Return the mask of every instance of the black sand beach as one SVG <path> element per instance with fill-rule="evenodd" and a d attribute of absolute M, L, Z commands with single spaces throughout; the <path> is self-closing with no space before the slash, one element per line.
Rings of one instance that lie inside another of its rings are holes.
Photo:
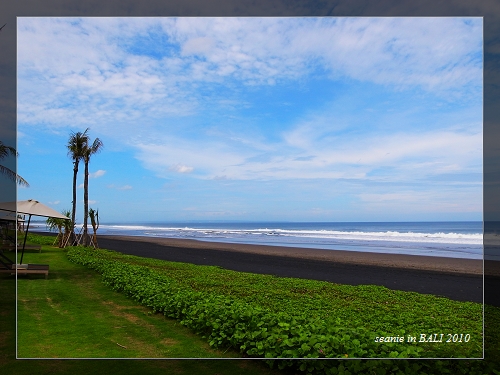
<path fill-rule="evenodd" d="M 213 265 L 237 271 L 319 280 L 352 285 L 370 284 L 384 286 L 391 289 L 437 295 L 460 301 L 483 302 L 483 261 L 478 260 L 376 253 L 310 249 L 270 246 L 222 243 L 175 239 L 128 236 L 99 236 L 99 247 L 121 252 L 127 254 L 158 259 L 204 265 Z"/>

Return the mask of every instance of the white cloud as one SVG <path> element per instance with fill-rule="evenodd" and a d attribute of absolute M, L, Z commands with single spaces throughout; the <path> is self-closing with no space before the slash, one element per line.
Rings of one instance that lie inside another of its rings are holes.
<path fill-rule="evenodd" d="M 268 79 L 300 76 L 307 73 L 315 64 L 323 65 L 337 75 L 347 75 L 355 79 L 366 80 L 384 84 L 411 85 L 420 85 L 428 89 L 434 89 L 439 85 L 449 87 L 458 87 L 481 76 L 480 56 L 470 55 L 471 50 L 480 51 L 482 43 L 482 20 L 476 17 L 470 26 L 460 18 L 291 18 L 237 18 L 231 19 L 189 18 L 172 20 L 165 28 L 182 46 L 190 46 L 194 43 L 202 45 L 201 41 L 211 40 L 214 46 L 203 51 L 207 62 L 206 69 L 215 70 L 231 67 L 235 75 L 241 78 L 265 83 Z"/>
<path fill-rule="evenodd" d="M 61 202 L 58 200 L 57 201 L 47 202 L 50 204 L 57 205 Z"/>
<path fill-rule="evenodd" d="M 294 142 L 290 149 L 290 138 L 285 134 L 282 142 L 273 144 L 273 151 L 262 155 L 262 150 L 249 147 L 243 148 L 224 143 L 205 141 L 201 144 L 196 142 L 166 137 L 158 139 L 158 143 L 141 143 L 136 146 L 139 151 L 138 158 L 144 163 L 145 167 L 154 171 L 161 177 L 168 177 L 164 170 L 187 173 L 197 170 L 196 178 L 220 180 L 281 179 L 341 178 L 352 179 L 390 179 L 394 181 L 410 181 L 435 175 L 458 172 L 481 172 L 478 167 L 482 165 L 482 132 L 466 133 L 450 129 L 442 129 L 433 131 L 417 132 L 416 130 L 378 135 L 369 134 L 345 136 L 336 138 L 321 137 L 321 131 L 307 140 L 307 131 L 297 131 L 303 135 L 296 137 L 304 142 Z M 393 169 L 389 176 L 377 177 L 378 168 Z M 186 160 L 189 164 L 179 163 L 172 166 L 171 161 L 176 159 Z"/>
<path fill-rule="evenodd" d="M 181 55 L 188 55 L 199 54 L 203 55 L 209 53 L 213 47 L 214 43 L 213 39 L 205 37 L 196 38 L 190 39 L 183 45 Z"/>
<path fill-rule="evenodd" d="M 166 136 L 158 136 L 155 142 L 145 140 L 133 145 L 138 151 L 137 158 L 143 162 L 145 167 L 156 172 L 161 177 L 167 178 L 170 174 L 165 171 L 181 173 L 190 173 L 196 169 L 200 174 L 201 177 L 205 176 L 209 177 L 211 174 L 224 169 L 228 165 L 243 163 L 245 160 L 245 155 L 251 156 L 251 154 L 240 150 L 239 151 L 233 150 L 226 144 L 215 140 L 212 142 L 205 141 L 200 144 L 189 140 Z M 183 164 L 177 161 L 183 159 Z"/>
<path fill-rule="evenodd" d="M 47 123 L 51 126 L 67 126 L 67 119 L 72 118 L 72 124 L 115 123 L 119 121 L 135 124 L 146 110 L 150 118 L 191 114 L 211 104 L 200 92 L 199 85 L 208 82 L 223 82 L 230 78 L 247 85 L 273 85 L 278 82 L 306 76 L 320 67 L 333 78 L 348 77 L 355 80 L 395 86 L 401 88 L 418 87 L 446 97 L 474 95 L 482 90 L 482 21 L 479 17 L 467 22 L 460 18 L 150 18 L 136 19 L 126 18 L 20 18 L 18 22 L 19 120 L 23 123 Z M 129 46 L 145 43 L 137 37 L 148 37 L 157 32 L 158 25 L 163 28 L 163 39 L 180 49 L 180 54 L 164 45 L 161 58 L 130 53 Z M 60 104 L 71 101 L 70 107 Z"/>
<path fill-rule="evenodd" d="M 194 168 L 189 166 L 178 164 L 173 166 L 172 166 L 168 169 L 171 171 L 177 172 L 180 173 L 191 173 L 194 169 Z"/>
<path fill-rule="evenodd" d="M 104 170 L 98 170 L 98 171 L 91 173 L 89 173 L 89 178 L 97 178 L 102 176 L 107 172 Z"/>
<path fill-rule="evenodd" d="M 482 133 L 463 134 L 446 131 L 434 131 L 421 134 L 417 133 L 405 133 L 349 140 L 342 145 L 334 145 L 337 151 L 330 151 L 326 145 L 315 151 L 325 163 L 339 163 L 369 165 L 400 163 L 410 158 L 421 158 L 439 161 L 455 165 L 457 161 L 465 162 L 481 156 L 482 146 Z"/>
<path fill-rule="evenodd" d="M 414 190 L 408 190 L 400 192 L 383 193 L 385 192 L 363 193 L 358 195 L 362 202 L 364 208 L 368 210 L 381 210 L 385 211 L 390 210 L 401 211 L 402 207 L 413 212 L 433 212 L 437 213 L 444 212 L 482 212 L 482 203 L 481 188 L 463 189 L 459 191 L 443 188 L 434 190 L 426 189 L 422 191 Z"/>
<path fill-rule="evenodd" d="M 64 134 L 68 128 L 91 126 L 94 135 L 130 147 L 145 168 L 170 181 L 169 190 L 182 185 L 178 173 L 194 178 L 210 180 L 207 184 L 234 185 L 244 180 L 282 180 L 283 187 L 291 179 L 329 179 L 328 185 L 343 178 L 366 189 L 370 182 L 410 182 L 434 175 L 482 171 L 482 137 L 475 104 L 480 103 L 482 88 L 482 19 L 440 18 L 40 18 L 22 18 L 18 18 L 18 120 L 22 134 L 34 134 L 27 127 L 36 125 L 41 135 L 46 127 Z M 462 104 L 469 111 L 472 127 L 447 117 Z M 395 206 L 406 196 L 391 200 L 387 197 L 364 196 L 372 207 L 389 202 Z M 391 108 L 380 103 L 395 93 L 404 97 Z M 383 94 L 375 98 L 352 99 L 366 91 Z M 430 114 L 451 103 L 447 112 L 433 118 Z M 109 188 L 129 191 L 133 186 L 112 184 Z M 104 169 L 92 173 L 93 179 L 105 174 Z M 395 116 L 383 115 L 380 106 L 387 112 L 395 111 Z M 463 198 L 477 203 L 472 194 Z M 322 105 L 322 89 L 328 89 Z"/>

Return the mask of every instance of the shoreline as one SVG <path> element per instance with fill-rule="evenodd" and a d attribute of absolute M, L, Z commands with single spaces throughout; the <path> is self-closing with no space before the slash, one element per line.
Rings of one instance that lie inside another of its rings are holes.
<path fill-rule="evenodd" d="M 470 275 L 483 275 L 483 260 L 459 258 L 382 253 L 308 248 L 266 245 L 234 243 L 158 237 L 115 235 L 101 235 L 97 239 L 106 239 L 133 242 L 149 243 L 167 247 L 241 253 L 293 258 L 331 262 L 348 265 L 359 265 L 403 269 L 408 269 L 446 273 Z"/>

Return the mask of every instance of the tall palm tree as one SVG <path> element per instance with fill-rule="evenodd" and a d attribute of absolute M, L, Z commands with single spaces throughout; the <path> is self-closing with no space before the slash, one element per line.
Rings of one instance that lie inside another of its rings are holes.
<path fill-rule="evenodd" d="M 89 177 L 88 167 L 91 156 L 101 151 L 103 147 L 102 141 L 97 137 L 90 146 L 88 141 L 85 146 L 83 160 L 85 165 L 84 184 L 84 225 L 83 230 L 84 246 L 88 246 L 88 230 L 87 226 L 88 220 L 88 211 L 89 213 L 88 204 L 88 175 Z"/>
<path fill-rule="evenodd" d="M 73 188 L 71 220 L 71 224 L 73 228 L 71 231 L 71 236 L 73 242 L 75 238 L 74 228 L 76 211 L 76 207 L 77 199 L 76 201 L 77 178 L 79 163 L 84 157 L 84 151 L 88 142 L 88 138 L 87 131 L 89 130 L 88 128 L 83 132 L 76 132 L 78 133 L 71 132 L 67 145 L 68 152 L 68 156 L 73 160 Z"/>
<path fill-rule="evenodd" d="M 23 178 L 14 171 L 7 167 L 0 164 L 0 173 L 4 175 L 13 181 L 17 182 L 20 185 L 24 186 L 29 187 L 29 183 Z M 0 160 L 10 155 L 14 156 L 18 156 L 18 154 L 14 147 L 4 145 L 2 141 L 0 141 Z"/>

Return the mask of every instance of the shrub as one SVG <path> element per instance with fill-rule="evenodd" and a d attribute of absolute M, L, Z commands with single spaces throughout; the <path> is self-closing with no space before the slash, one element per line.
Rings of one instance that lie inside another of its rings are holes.
<path fill-rule="evenodd" d="M 470 361 L 465 371 L 461 365 L 464 361 L 437 360 L 418 362 L 405 359 L 393 360 L 344 360 L 350 358 L 420 358 L 424 350 L 417 345 L 396 342 L 376 343 L 374 337 L 387 336 L 386 332 L 374 332 L 362 327 L 353 328 L 343 324 L 342 318 L 329 316 L 324 319 L 295 311 L 291 313 L 272 311 L 267 308 L 211 290 L 193 290 L 189 283 L 180 281 L 152 267 L 128 263 L 132 257 L 105 250 L 91 250 L 81 247 L 72 247 L 68 252 L 68 258 L 73 262 L 85 265 L 101 274 L 103 282 L 115 290 L 125 293 L 140 303 L 170 318 L 178 319 L 180 323 L 206 338 L 211 346 L 219 348 L 233 348 L 247 356 L 266 358 L 269 365 L 282 369 L 288 367 L 310 374 L 386 374 L 457 373 L 480 374 L 491 372 L 482 361 Z M 404 330 L 390 333 L 405 336 Z M 321 358 L 332 360 L 317 360 Z"/>

